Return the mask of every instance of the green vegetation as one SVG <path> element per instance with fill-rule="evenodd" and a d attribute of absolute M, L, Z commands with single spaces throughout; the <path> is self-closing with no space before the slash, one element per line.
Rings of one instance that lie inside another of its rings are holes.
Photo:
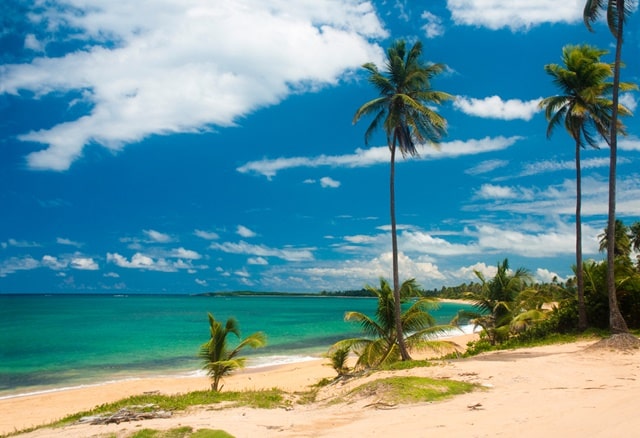
<path fill-rule="evenodd" d="M 610 150 L 608 191 L 609 195 L 607 228 L 607 264 L 606 279 L 609 313 L 609 328 L 613 334 L 629 333 L 629 330 L 618 304 L 616 286 L 615 230 L 617 159 L 617 139 L 620 126 L 618 122 L 619 108 L 620 72 L 622 65 L 621 57 L 623 44 L 624 26 L 629 15 L 635 11 L 633 0 L 586 0 L 583 16 L 586 27 L 592 32 L 591 24 L 598 20 L 602 10 L 606 10 L 607 25 L 616 42 L 615 57 L 613 73 L 611 125 L 609 135 L 606 139 Z"/>
<path fill-rule="evenodd" d="M 576 181 L 576 266 L 582 266 L 581 187 L 581 170 L 580 149 L 585 147 L 585 143 L 594 148 L 598 148 L 598 138 L 593 132 L 606 139 L 611 126 L 612 101 L 606 97 L 613 84 L 605 81 L 614 74 L 611 65 L 600 61 L 600 57 L 608 52 L 587 45 L 577 46 L 568 45 L 563 48 L 563 66 L 556 64 L 545 65 L 545 71 L 553 77 L 554 83 L 561 89 L 562 95 L 549 97 L 541 101 L 540 107 L 545 109 L 546 118 L 549 122 L 546 136 L 550 137 L 554 127 L 563 122 L 567 131 L 574 141 L 575 145 Z M 579 319 L 578 326 L 580 330 L 585 330 L 588 324 L 584 300 L 584 282 L 582 270 L 576 269 L 577 281 Z M 619 84 L 627 90 L 633 87 L 629 84 Z M 626 108 L 620 107 L 627 114 L 631 114 Z"/>
<path fill-rule="evenodd" d="M 233 438 L 233 436 L 221 430 L 203 429 L 195 431 L 190 427 L 187 426 L 163 431 L 151 429 L 143 429 L 129 436 L 129 438 Z"/>
<path fill-rule="evenodd" d="M 237 321 L 233 318 L 229 318 L 224 326 L 218 321 L 216 321 L 212 314 L 208 313 L 209 324 L 210 328 L 210 340 L 201 346 L 199 353 L 199 357 L 204 360 L 204 367 L 213 380 L 211 387 L 212 391 L 218 391 L 222 389 L 220 382 L 223 377 L 231 374 L 234 370 L 239 369 L 244 367 L 246 359 L 238 356 L 241 350 L 245 347 L 257 348 L 262 347 L 266 344 L 266 338 L 262 332 L 256 332 L 241 340 L 235 348 L 229 349 L 227 337 L 231 333 L 240 338 L 240 330 Z"/>
<path fill-rule="evenodd" d="M 400 325 L 403 331 L 399 336 L 397 330 L 395 307 L 395 295 L 389 283 L 385 279 L 381 279 L 379 288 L 367 287 L 371 294 L 377 297 L 377 306 L 374 318 L 359 312 L 350 311 L 345 314 L 345 321 L 357 322 L 361 327 L 364 337 L 347 339 L 338 342 L 331 347 L 328 354 L 339 376 L 347 373 L 345 361 L 349 350 L 358 356 L 355 369 L 363 369 L 374 368 L 396 362 L 401 359 L 401 352 L 399 339 L 403 339 L 407 346 L 415 350 L 427 347 L 443 348 L 449 344 L 445 341 L 430 341 L 431 337 L 453 327 L 449 326 L 435 326 L 435 319 L 428 311 L 436 306 L 432 298 L 420 297 L 417 284 L 414 279 L 406 280 L 400 288 L 400 298 L 404 307 L 400 317 L 402 321 Z M 412 302 L 407 300 L 413 297 Z"/>
<path fill-rule="evenodd" d="M 395 207 L 395 160 L 397 149 L 405 157 L 419 155 L 417 146 L 428 144 L 436 145 L 446 133 L 446 120 L 434 110 L 434 106 L 453 99 L 452 95 L 432 89 L 431 79 L 446 70 L 445 64 L 424 64 L 420 59 L 422 55 L 422 44 L 419 40 L 407 51 L 405 40 L 398 40 L 388 49 L 384 72 L 380 71 L 374 63 L 368 63 L 362 66 L 369 72 L 369 81 L 378 92 L 378 97 L 362 105 L 356 112 L 353 118 L 353 123 L 357 123 L 363 116 L 373 116 L 373 120 L 367 129 L 365 135 L 365 143 L 368 144 L 374 132 L 381 128 L 386 133 L 388 146 L 390 151 L 390 214 L 392 245 L 392 262 L 394 306 L 398 350 L 402 360 L 409 360 L 410 357 L 402 336 L 404 332 L 402 327 L 398 253 Z"/>
<path fill-rule="evenodd" d="M 477 385 L 457 381 L 440 379 L 438 380 L 422 377 L 390 377 L 388 378 L 380 379 L 358 386 L 347 394 L 344 398 L 348 401 L 375 396 L 378 404 L 388 404 L 413 403 L 437 401 L 457 395 L 467 393 L 477 389 Z"/>

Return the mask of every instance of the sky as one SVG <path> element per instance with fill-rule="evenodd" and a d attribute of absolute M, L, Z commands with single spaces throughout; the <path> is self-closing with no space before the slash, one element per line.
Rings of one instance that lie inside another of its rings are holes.
<path fill-rule="evenodd" d="M 561 62 L 562 48 L 568 44 L 590 44 L 610 51 L 603 60 L 613 62 L 614 40 L 602 20 L 589 33 L 582 21 L 583 0 L 293 0 L 58 0 L 11 0 L 2 2 L 0 40 L 0 293 L 195 293 L 239 290 L 300 292 L 357 289 L 392 276 L 389 208 L 389 151 L 382 131 L 365 144 L 364 135 L 371 119 L 351 123 L 356 109 L 377 96 L 362 65 L 370 61 L 382 66 L 386 49 L 397 39 L 423 42 L 423 62 L 447 65 L 431 86 L 456 98 L 435 108 L 448 122 L 447 134 L 438 147 L 419 145 L 420 157 L 399 159 L 396 168 L 396 205 L 401 279 L 414 278 L 426 289 L 477 281 L 474 270 L 490 276 L 505 257 L 512 268 L 526 267 L 537 281 L 567 280 L 575 260 L 575 153 L 573 141 L 561 126 L 547 139 L 547 121 L 537 105 L 541 99 L 559 93 L 543 65 Z M 603 141 L 601 148 L 583 150 L 583 249 L 585 259 L 602 260 L 598 240 L 606 224 L 609 150 Z M 640 219 L 640 123 L 633 117 L 624 119 L 629 135 L 619 140 L 617 215 L 628 225 Z M 625 36 L 623 81 L 640 82 L 640 12 L 629 18 Z M 637 110 L 639 92 L 623 93 L 621 100 L 630 110 Z"/>

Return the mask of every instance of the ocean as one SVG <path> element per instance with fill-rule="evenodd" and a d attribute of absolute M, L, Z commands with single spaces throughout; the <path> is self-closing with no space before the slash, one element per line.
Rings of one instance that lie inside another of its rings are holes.
<path fill-rule="evenodd" d="M 0 295 L 0 398 L 133 378 L 157 376 L 184 376 L 203 374 L 201 361 L 197 357 L 198 348 L 209 339 L 208 311 L 221 321 L 234 316 L 238 321 L 243 336 L 260 330 L 267 335 L 267 347 L 256 350 L 246 349 L 242 353 L 248 358 L 247 366 L 256 367 L 302 361 L 321 356 L 337 340 L 360 335 L 359 326 L 343 321 L 345 311 L 357 311 L 373 315 L 377 304 L 374 298 L 348 297 L 135 295 L 44 295 Z M 440 324 L 447 324 L 459 309 L 470 306 L 456 303 L 441 303 L 438 309 L 431 312 Z"/>

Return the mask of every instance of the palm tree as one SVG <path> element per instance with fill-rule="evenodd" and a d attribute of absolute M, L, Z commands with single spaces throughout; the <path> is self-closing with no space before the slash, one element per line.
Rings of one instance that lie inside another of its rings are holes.
<path fill-rule="evenodd" d="M 607 24 L 616 41 L 613 84 L 611 124 L 609 144 L 610 148 L 609 183 L 608 220 L 607 230 L 608 236 L 607 259 L 607 288 L 609 304 L 610 329 L 613 334 L 630 332 L 619 308 L 616 294 L 615 279 L 615 237 L 616 174 L 617 154 L 618 113 L 621 59 L 624 25 L 626 19 L 633 11 L 632 0 L 586 0 L 583 16 L 585 24 L 589 30 L 593 30 L 591 25 L 598 19 L 602 9 L 607 9 Z"/>
<path fill-rule="evenodd" d="M 211 387 L 213 391 L 218 391 L 222 389 L 219 385 L 222 378 L 230 374 L 237 369 L 243 368 L 245 364 L 246 358 L 237 356 L 244 347 L 258 348 L 266 345 L 266 336 L 261 332 L 256 332 L 240 341 L 236 347 L 229 351 L 227 336 L 231 333 L 240 338 L 240 331 L 238 323 L 234 318 L 229 318 L 224 326 L 221 322 L 216 320 L 212 314 L 208 313 L 209 324 L 210 328 L 210 340 L 202 345 L 198 355 L 204 362 L 204 367 L 213 380 Z"/>
<path fill-rule="evenodd" d="M 456 325 L 462 320 L 468 319 L 476 326 L 481 327 L 492 346 L 507 337 L 514 317 L 521 309 L 516 308 L 517 303 L 516 298 L 532 280 L 531 274 L 524 268 L 520 268 L 510 273 L 508 260 L 504 259 L 503 263 L 498 263 L 496 273 L 493 279 L 487 280 L 480 271 L 473 271 L 481 282 L 481 293 L 470 292 L 465 294 L 465 298 L 472 300 L 477 312 L 460 311 L 452 323 Z"/>
<path fill-rule="evenodd" d="M 611 83 L 604 81 L 612 75 L 611 65 L 600 61 L 600 57 L 608 52 L 587 45 L 577 46 L 568 45 L 563 48 L 563 65 L 549 64 L 545 66 L 545 71 L 553 77 L 554 83 L 561 89 L 561 94 L 543 99 L 539 107 L 544 108 L 548 122 L 547 137 L 550 137 L 555 127 L 564 121 L 565 128 L 575 143 L 576 181 L 576 267 L 582 267 L 581 180 L 580 149 L 585 147 L 585 143 L 598 149 L 597 139 L 593 136 L 593 130 L 606 139 L 609 130 L 611 106 L 611 101 L 604 97 L 611 88 Z M 588 325 L 584 294 L 584 283 L 582 269 L 576 269 L 579 319 L 578 326 L 579 330 L 584 331 Z"/>
<path fill-rule="evenodd" d="M 373 115 L 373 120 L 367 129 L 365 135 L 365 143 L 368 144 L 374 132 L 381 126 L 385 132 L 390 153 L 390 211 L 392 246 L 393 293 L 394 293 L 396 331 L 398 335 L 403 334 L 400 304 L 400 288 L 398 264 L 398 252 L 395 210 L 395 164 L 396 152 L 398 148 L 403 157 L 419 155 L 417 146 L 426 143 L 437 144 L 446 132 L 446 120 L 429 106 L 439 104 L 454 97 L 446 93 L 432 90 L 430 80 L 446 68 L 443 64 L 423 64 L 420 59 L 422 52 L 422 45 L 418 40 L 408 52 L 405 41 L 399 40 L 388 49 L 385 67 L 381 72 L 373 62 L 362 65 L 370 73 L 369 82 L 379 91 L 379 97 L 362 105 L 355 113 L 353 123 L 358 122 L 363 116 Z M 410 357 L 403 339 L 399 337 L 398 342 L 402 359 L 407 361 Z"/>
<path fill-rule="evenodd" d="M 359 323 L 364 333 L 365 337 L 342 340 L 332 346 L 329 353 L 329 357 L 333 357 L 332 352 L 348 349 L 356 353 L 359 357 L 355 368 L 371 368 L 394 362 L 401 358 L 398 339 L 402 338 L 396 334 L 395 307 L 395 295 L 389 283 L 384 279 L 380 279 L 380 286 L 376 288 L 367 285 L 366 289 L 377 297 L 377 306 L 374 318 L 360 312 L 352 311 L 345 313 L 345 320 Z M 401 300 L 409 306 L 401 314 L 403 332 L 402 337 L 408 347 L 416 349 L 423 347 L 443 347 L 451 343 L 444 341 L 429 341 L 430 337 L 454 327 L 448 326 L 436 326 L 434 317 L 428 311 L 436 306 L 435 300 L 420 296 L 409 304 L 406 299 L 418 296 L 418 286 L 415 280 L 411 279 L 402 283 L 400 290 Z"/>
<path fill-rule="evenodd" d="M 632 250 L 632 243 L 629 229 L 627 227 L 620 219 L 616 219 L 615 223 L 614 252 L 615 257 L 624 257 L 629 258 Z M 608 248 L 608 242 L 609 234 L 606 228 L 598 237 L 600 238 L 599 245 L 599 250 L 603 251 Z"/>

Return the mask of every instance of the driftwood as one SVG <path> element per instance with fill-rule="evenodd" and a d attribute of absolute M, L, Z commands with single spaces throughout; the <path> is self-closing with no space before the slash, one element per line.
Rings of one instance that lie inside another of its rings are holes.
<path fill-rule="evenodd" d="M 102 415 L 84 417 L 79 420 L 79 423 L 88 423 L 92 425 L 118 424 L 122 422 L 140 421 L 143 420 L 161 418 L 169 418 L 173 415 L 171 411 L 159 410 L 135 410 L 135 408 L 143 408 L 144 409 L 153 408 L 153 405 L 149 406 L 139 406 L 121 409 L 115 413 Z"/>

